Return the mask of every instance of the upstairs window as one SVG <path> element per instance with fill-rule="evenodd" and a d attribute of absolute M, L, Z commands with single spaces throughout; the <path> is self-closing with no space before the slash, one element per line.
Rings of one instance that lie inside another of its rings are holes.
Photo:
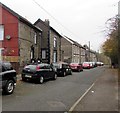
<path fill-rule="evenodd" d="M 34 43 L 37 44 L 37 34 L 35 32 L 34 37 Z"/>
<path fill-rule="evenodd" d="M 2 25 L 0 25 L 0 40 L 3 40 L 4 38 L 4 26 Z"/>
<path fill-rule="evenodd" d="M 54 47 L 57 47 L 57 40 L 55 36 L 54 41 Z"/>

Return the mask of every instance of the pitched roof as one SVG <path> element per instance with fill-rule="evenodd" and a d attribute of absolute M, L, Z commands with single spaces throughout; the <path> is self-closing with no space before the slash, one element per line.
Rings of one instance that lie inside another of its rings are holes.
<path fill-rule="evenodd" d="M 54 31 L 55 33 L 61 37 L 62 37 L 54 28 L 50 26 L 50 29 Z"/>
<path fill-rule="evenodd" d="M 68 41 L 75 45 L 79 46 L 81 48 L 85 49 L 83 46 L 76 41 L 72 40 L 73 39 L 66 37 L 68 36 L 64 36 Z"/>
<path fill-rule="evenodd" d="M 25 18 L 21 16 L 17 13 L 5 5 L 0 2 L 0 6 L 7 10 L 7 11 L 13 15 L 19 19 L 17 20 L 19 20 L 24 23 L 33 28 L 37 30 L 42 31 L 42 30 L 34 25 L 26 19 Z"/>
<path fill-rule="evenodd" d="M 55 33 L 61 37 L 62 37 L 54 28 L 47 24 L 42 20 L 40 18 L 33 24 L 35 25 L 40 22 L 42 22 L 42 24 L 43 24 L 47 27 L 51 27 L 49 28 L 55 32 Z"/>

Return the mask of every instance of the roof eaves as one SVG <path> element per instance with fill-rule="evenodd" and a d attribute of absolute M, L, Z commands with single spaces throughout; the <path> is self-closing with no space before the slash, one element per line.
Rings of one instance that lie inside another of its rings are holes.
<path fill-rule="evenodd" d="M 55 33 L 61 37 L 63 36 L 59 34 L 54 28 L 50 26 L 50 29 L 54 31 Z"/>
<path fill-rule="evenodd" d="M 26 19 L 18 14 L 14 11 L 5 5 L 0 2 L 0 5 L 12 14 L 17 18 L 19 18 L 17 19 L 23 22 L 31 27 L 36 29 L 40 31 L 41 31 L 43 30 L 39 29 Z"/>

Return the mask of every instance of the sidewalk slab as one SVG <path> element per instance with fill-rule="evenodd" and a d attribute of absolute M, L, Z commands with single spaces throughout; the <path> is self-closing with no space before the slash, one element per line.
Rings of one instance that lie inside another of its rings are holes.
<path fill-rule="evenodd" d="M 23 78 L 21 78 L 21 74 L 17 74 L 17 81 L 19 81 Z"/>
<path fill-rule="evenodd" d="M 94 86 L 92 88 L 85 96 L 77 105 L 74 109 L 73 111 L 73 113 L 75 113 L 74 111 L 118 111 L 118 71 L 115 69 L 113 69 L 107 68 L 105 71 L 104 75 L 103 75 L 96 81 Z"/>

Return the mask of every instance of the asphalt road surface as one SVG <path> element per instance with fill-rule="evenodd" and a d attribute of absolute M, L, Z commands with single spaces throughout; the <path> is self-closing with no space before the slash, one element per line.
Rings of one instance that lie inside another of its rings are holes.
<path fill-rule="evenodd" d="M 104 72 L 106 67 L 104 65 L 103 67 L 99 67 L 91 69 L 84 69 L 84 71 L 82 72 L 73 72 L 73 75 L 69 75 L 65 77 L 58 77 L 57 80 L 53 81 L 55 80 L 46 81 L 45 83 L 41 84 L 30 82 L 28 82 L 18 81 L 14 93 L 11 95 L 3 95 L 2 98 L 2 111 L 68 111 L 71 107 L 87 90 Z"/>

